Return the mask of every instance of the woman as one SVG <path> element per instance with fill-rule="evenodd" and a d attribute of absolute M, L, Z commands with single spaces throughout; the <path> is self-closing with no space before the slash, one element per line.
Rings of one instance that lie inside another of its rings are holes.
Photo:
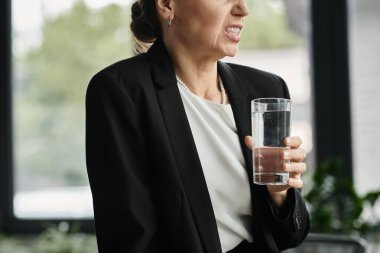
<path fill-rule="evenodd" d="M 242 0 L 141 0 L 133 4 L 131 28 L 141 48 L 141 42 L 154 42 L 147 52 L 114 64 L 95 75 L 89 84 L 86 102 L 86 132 L 87 166 L 93 198 L 97 239 L 100 253 L 126 252 L 134 253 L 141 252 L 215 253 L 226 252 L 275 252 L 300 244 L 307 234 L 309 225 L 308 215 L 298 189 L 302 186 L 301 174 L 305 169 L 305 153 L 299 147 L 302 141 L 296 137 L 286 138 L 286 144 L 292 148 L 288 155 L 292 161 L 287 169 L 291 176 L 286 186 L 259 186 L 252 183 L 252 165 L 250 127 L 250 100 L 259 97 L 290 97 L 284 81 L 275 75 L 250 68 L 217 61 L 225 56 L 235 56 L 244 18 L 249 13 Z"/>

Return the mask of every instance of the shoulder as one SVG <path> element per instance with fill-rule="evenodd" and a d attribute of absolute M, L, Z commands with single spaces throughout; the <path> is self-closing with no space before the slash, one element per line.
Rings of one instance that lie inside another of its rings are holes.
<path fill-rule="evenodd" d="M 237 78 L 244 84 L 247 89 L 253 93 L 252 96 L 256 96 L 258 92 L 260 96 L 267 96 L 284 97 L 289 98 L 289 94 L 287 86 L 284 80 L 279 76 L 273 73 L 250 67 L 232 63 L 222 63 L 234 73 Z"/>
<path fill-rule="evenodd" d="M 119 92 L 119 95 L 126 92 L 131 92 L 131 90 L 139 89 L 142 84 L 146 83 L 145 79 L 149 77 L 150 69 L 147 61 L 143 54 L 139 54 L 130 58 L 119 61 L 108 66 L 103 69 L 97 73 L 92 77 L 90 81 L 87 89 L 87 93 L 90 93 L 92 90 L 105 93 L 114 93 L 116 96 Z"/>
<path fill-rule="evenodd" d="M 240 78 L 253 80 L 261 82 L 273 82 L 282 84 L 284 82 L 282 78 L 275 74 L 265 71 L 251 67 L 241 65 L 232 63 L 224 63 L 227 65 L 237 74 Z"/>
<path fill-rule="evenodd" d="M 148 63 L 145 58 L 143 53 L 130 58 L 119 61 L 108 66 L 103 69 L 94 75 L 91 80 L 90 83 L 94 82 L 98 82 L 103 80 L 106 81 L 121 82 L 132 83 L 137 80 L 147 75 L 150 71 Z"/>

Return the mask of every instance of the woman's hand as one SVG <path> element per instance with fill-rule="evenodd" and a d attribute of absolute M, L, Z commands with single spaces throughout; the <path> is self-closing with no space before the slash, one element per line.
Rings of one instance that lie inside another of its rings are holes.
<path fill-rule="evenodd" d="M 267 188 L 272 200 L 277 206 L 281 206 L 284 202 L 286 198 L 286 193 L 289 188 L 300 188 L 303 186 L 303 182 L 301 178 L 302 173 L 306 171 L 306 165 L 304 161 L 306 157 L 306 152 L 300 148 L 302 141 L 300 137 L 286 137 L 285 140 L 285 145 L 291 148 L 289 150 L 284 152 L 284 159 L 290 159 L 290 163 L 285 164 L 285 171 L 289 172 L 289 177 L 288 181 L 286 185 L 268 185 Z M 252 136 L 245 136 L 245 142 L 248 148 L 252 149 Z"/>

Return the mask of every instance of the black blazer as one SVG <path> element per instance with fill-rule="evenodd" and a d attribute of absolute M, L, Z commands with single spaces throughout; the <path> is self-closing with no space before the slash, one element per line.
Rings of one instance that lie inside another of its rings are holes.
<path fill-rule="evenodd" d="M 92 78 L 88 87 L 86 99 L 86 150 L 87 168 L 92 192 L 98 248 L 100 253 L 149 253 L 158 252 L 199 253 L 221 253 L 221 247 L 212 206 L 201 165 L 191 131 L 178 89 L 173 66 L 162 40 L 158 39 L 148 52 L 114 64 L 101 71 Z M 269 199 L 266 187 L 250 183 L 253 215 L 252 233 L 255 241 L 256 252 L 276 252 L 300 244 L 308 232 L 309 224 L 308 214 L 298 190 L 289 189 L 285 206 L 280 210 L 273 207 Z M 218 62 L 218 70 L 229 96 L 245 160 L 250 182 L 252 182 L 252 158 L 250 150 L 244 145 L 244 137 L 251 134 L 250 107 L 250 100 L 260 97 L 290 97 L 284 81 L 275 75 L 247 67 Z"/>

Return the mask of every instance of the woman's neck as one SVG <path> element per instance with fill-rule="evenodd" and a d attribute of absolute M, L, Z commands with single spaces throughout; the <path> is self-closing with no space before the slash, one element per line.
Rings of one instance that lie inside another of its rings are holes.
<path fill-rule="evenodd" d="M 176 74 L 186 85 L 193 93 L 203 98 L 217 103 L 221 103 L 221 92 L 219 84 L 217 69 L 217 60 L 197 57 L 189 52 L 178 49 L 172 50 L 168 49 L 171 59 L 173 63 Z"/>

